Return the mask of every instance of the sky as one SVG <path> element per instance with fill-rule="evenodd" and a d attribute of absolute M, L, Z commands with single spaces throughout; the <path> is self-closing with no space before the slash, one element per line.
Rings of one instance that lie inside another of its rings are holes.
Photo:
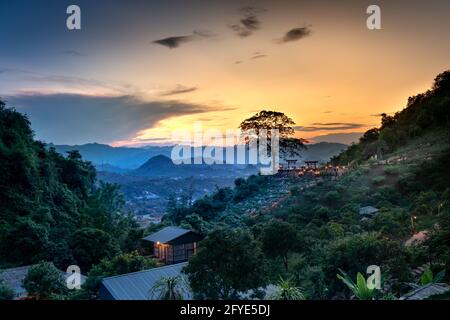
<path fill-rule="evenodd" d="M 296 122 L 296 136 L 316 141 L 343 141 L 380 124 L 380 113 L 394 113 L 405 106 L 408 97 L 428 89 L 437 74 L 450 68 L 450 2 L 402 0 L 388 1 L 288 1 L 217 1 L 163 0 L 131 1 L 0 0 L 0 96 L 12 107 L 28 115 L 37 139 L 57 144 L 79 144 L 95 142 L 113 145 L 172 144 L 172 131 L 179 129 L 193 130 L 195 122 L 201 121 L 202 127 L 220 130 L 236 129 L 241 121 L 261 110 L 283 111 Z M 73 3 L 81 8 L 81 30 L 68 30 L 66 26 L 66 8 Z M 366 8 L 375 3 L 381 8 L 381 30 L 368 30 Z"/>

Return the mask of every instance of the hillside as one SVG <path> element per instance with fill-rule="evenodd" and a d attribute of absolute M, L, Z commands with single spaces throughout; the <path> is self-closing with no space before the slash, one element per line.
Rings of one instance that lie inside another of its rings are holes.
<path fill-rule="evenodd" d="M 0 268 L 7 266 L 20 266 L 36 263 L 42 260 L 51 261 L 58 267 L 63 269 L 72 264 L 78 264 L 85 271 L 105 257 L 111 256 L 125 249 L 129 249 L 125 243 L 136 229 L 132 219 L 121 212 L 123 201 L 116 187 L 108 184 L 96 184 L 96 171 L 92 164 L 83 160 L 78 152 L 70 152 L 67 157 L 63 157 L 52 148 L 47 148 L 43 143 L 34 140 L 32 131 L 27 117 L 7 107 L 0 100 L 0 199 Z M 92 243 L 94 237 L 96 242 Z"/>
<path fill-rule="evenodd" d="M 396 299 L 417 287 L 433 280 L 433 275 L 442 282 L 450 283 L 450 247 L 448 241 L 450 234 L 450 126 L 448 121 L 450 113 L 450 71 L 437 76 L 432 90 L 409 99 L 407 107 L 393 117 L 383 116 L 381 127 L 370 130 L 364 134 L 359 143 L 352 146 L 334 159 L 334 163 L 349 165 L 338 179 L 305 177 L 252 177 L 236 180 L 234 189 L 224 189 L 197 201 L 190 206 L 175 202 L 169 209 L 166 221 L 195 229 L 213 238 L 225 232 L 228 236 L 241 232 L 258 243 L 252 250 L 262 250 L 268 272 L 264 281 L 271 284 L 281 277 L 291 279 L 293 285 L 301 287 L 307 299 L 350 299 L 353 293 L 335 276 L 343 271 L 354 280 L 358 271 L 365 276 L 367 266 L 378 265 L 384 278 L 382 288 L 373 292 L 375 299 Z M 196 256 L 191 271 L 195 290 L 208 293 L 202 285 L 196 270 L 208 270 L 198 264 Z M 375 207 L 378 211 L 371 216 L 362 215 L 360 209 L 367 206 Z M 426 281 L 422 275 L 425 271 L 432 275 Z M 214 247 L 203 249 L 213 255 Z M 419 235 L 422 239 L 417 242 L 411 240 Z M 209 263 L 200 256 L 198 261 Z"/>

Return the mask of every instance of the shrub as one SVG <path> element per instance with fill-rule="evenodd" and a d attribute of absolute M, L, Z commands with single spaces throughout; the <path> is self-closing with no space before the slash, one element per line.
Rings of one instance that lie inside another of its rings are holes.
<path fill-rule="evenodd" d="M 372 183 L 375 185 L 382 185 L 384 182 L 385 184 L 386 178 L 383 176 L 376 176 L 372 178 Z"/>
<path fill-rule="evenodd" d="M 3 300 L 12 300 L 14 297 L 14 291 L 8 286 L 1 281 L 0 282 L 0 301 Z"/>

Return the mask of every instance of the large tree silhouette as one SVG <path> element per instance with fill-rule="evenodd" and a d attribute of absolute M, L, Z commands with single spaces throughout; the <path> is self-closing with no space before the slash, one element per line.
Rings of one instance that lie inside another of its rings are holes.
<path fill-rule="evenodd" d="M 289 117 L 281 112 L 263 110 L 242 122 L 239 127 L 244 135 L 244 139 L 247 144 L 253 139 L 259 136 L 259 135 L 262 130 L 266 130 L 267 134 L 267 147 L 268 153 L 272 152 L 271 147 L 272 137 L 274 136 L 275 130 L 278 130 L 279 140 L 279 145 L 280 157 L 284 158 L 289 157 L 300 156 L 300 151 L 307 147 L 304 145 L 305 139 L 297 138 L 294 137 L 295 131 L 293 127 L 296 123 Z"/>

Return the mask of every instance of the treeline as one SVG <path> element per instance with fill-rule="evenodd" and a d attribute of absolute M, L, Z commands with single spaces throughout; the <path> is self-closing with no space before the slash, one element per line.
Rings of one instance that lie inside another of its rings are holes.
<path fill-rule="evenodd" d="M 78 264 L 84 274 L 95 264 L 104 258 L 110 258 L 122 252 L 134 249 L 141 235 L 131 217 L 122 211 L 123 199 L 116 185 L 96 183 L 96 170 L 92 164 L 83 160 L 78 152 L 73 151 L 64 157 L 51 148 L 47 148 L 44 143 L 35 140 L 27 117 L 6 106 L 4 102 L 0 101 L 0 268 L 34 264 L 41 261 L 51 261 L 59 268 L 64 269 L 71 264 Z"/>
<path fill-rule="evenodd" d="M 163 222 L 169 224 L 176 224 L 193 229 L 205 235 L 219 219 L 226 220 L 222 215 L 225 210 L 231 206 L 239 203 L 259 193 L 267 184 L 269 180 L 267 176 L 260 176 L 252 175 L 245 179 L 241 178 L 236 179 L 234 188 L 219 188 L 213 193 L 194 201 L 188 191 L 178 198 L 172 195 L 169 199 L 167 209 L 167 213 L 163 218 Z"/>
<path fill-rule="evenodd" d="M 407 104 L 406 108 L 392 116 L 385 114 L 381 114 L 381 127 L 370 129 L 361 137 L 358 144 L 353 144 L 344 152 L 334 158 L 332 163 L 345 165 L 351 162 L 360 162 L 366 160 L 375 154 L 380 158 L 383 154 L 391 152 L 411 139 L 423 135 L 425 132 L 441 128 L 448 128 L 450 121 L 450 71 L 445 71 L 436 77 L 431 89 L 425 92 L 409 98 Z"/>

